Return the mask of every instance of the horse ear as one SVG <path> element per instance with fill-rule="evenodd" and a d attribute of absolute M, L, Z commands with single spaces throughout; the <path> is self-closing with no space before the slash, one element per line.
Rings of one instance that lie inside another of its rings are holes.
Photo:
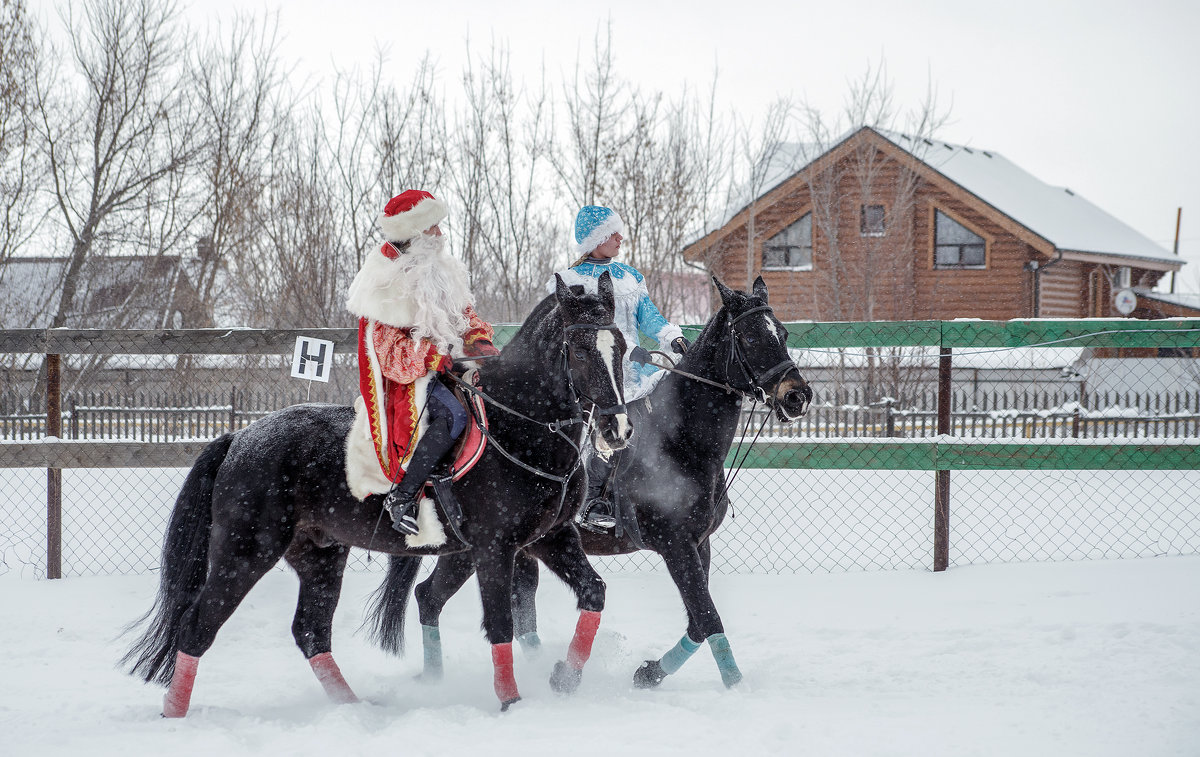
<path fill-rule="evenodd" d="M 760 275 L 754 280 L 752 293 L 754 296 L 762 299 L 765 304 L 768 300 L 767 288 L 764 281 Z"/>
<path fill-rule="evenodd" d="M 570 288 L 565 283 L 560 274 L 556 273 L 555 272 L 556 288 L 555 292 L 558 303 L 562 304 L 565 301 L 570 298 L 571 294 Z"/>
<path fill-rule="evenodd" d="M 601 301 L 605 308 L 615 312 L 615 298 L 611 275 L 608 271 L 604 271 L 598 279 L 598 292 L 601 298 Z"/>
<path fill-rule="evenodd" d="M 729 305 L 732 297 L 733 292 L 727 287 L 713 274 L 712 280 L 718 290 L 724 305 Z"/>

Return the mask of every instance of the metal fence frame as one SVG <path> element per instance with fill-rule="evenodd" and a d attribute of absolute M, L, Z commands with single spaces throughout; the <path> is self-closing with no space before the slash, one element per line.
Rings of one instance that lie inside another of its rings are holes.
<path fill-rule="evenodd" d="M 932 470 L 934 520 L 932 547 L 934 571 L 946 570 L 949 555 L 950 473 L 956 470 L 1200 470 L 1200 439 L 1146 441 L 1066 439 L 988 442 L 953 437 L 950 408 L 954 348 L 997 348 L 1043 346 L 1069 342 L 1075 346 L 1114 348 L 1194 348 L 1200 346 L 1200 320 L 1179 319 L 1159 320 L 1058 320 L 787 323 L 790 347 L 810 348 L 933 347 L 938 348 L 938 436 L 919 440 L 873 439 L 851 440 L 826 439 L 794 442 L 759 441 L 742 450 L 744 467 L 770 469 Z M 0 468 L 47 468 L 47 578 L 61 578 L 61 471 L 65 468 L 189 467 L 207 441 L 62 441 L 62 414 L 58 367 L 62 354 L 289 354 L 298 336 L 327 339 L 339 350 L 356 349 L 355 329 L 106 331 L 55 329 L 0 331 L 0 352 L 46 355 L 47 438 L 34 441 L 0 441 Z M 120 351 L 106 351 L 97 345 L 112 344 L 119 332 Z M 496 336 L 501 345 L 516 327 L 505 327 Z M 734 464 L 735 450 L 726 465 Z"/>

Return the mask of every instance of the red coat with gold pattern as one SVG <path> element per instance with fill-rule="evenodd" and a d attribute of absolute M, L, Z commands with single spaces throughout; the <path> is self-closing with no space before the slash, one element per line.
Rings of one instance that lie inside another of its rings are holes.
<path fill-rule="evenodd" d="M 395 484 L 404 476 L 403 467 L 416 447 L 425 398 L 427 383 L 419 380 L 428 375 L 448 370 L 453 362 L 451 356 L 442 352 L 428 339 L 413 340 L 410 330 L 367 318 L 359 318 L 359 351 L 360 389 L 366 405 L 373 446 L 382 471 Z M 470 324 L 462 336 L 465 356 L 472 357 L 498 353 L 491 343 L 494 328 L 479 317 L 471 306 L 463 311 Z"/>

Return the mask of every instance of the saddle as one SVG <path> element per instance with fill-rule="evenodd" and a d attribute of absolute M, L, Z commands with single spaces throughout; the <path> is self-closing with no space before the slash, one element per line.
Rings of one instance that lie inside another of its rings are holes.
<path fill-rule="evenodd" d="M 425 485 L 425 494 L 440 506 L 448 524 L 457 538 L 465 544 L 469 544 L 461 531 L 463 513 L 461 505 L 453 493 L 452 484 L 472 469 L 482 456 L 486 448 L 488 423 L 483 399 L 478 393 L 470 392 L 456 382 L 449 387 L 470 417 L 466 429 L 453 449 L 431 473 Z M 479 388 L 478 371 L 473 368 L 466 371 L 462 376 L 463 381 L 473 387 Z"/>
<path fill-rule="evenodd" d="M 469 392 L 456 382 L 450 389 L 470 416 L 466 429 L 453 449 L 448 474 L 452 481 L 456 481 L 472 469 L 482 456 L 486 447 L 487 438 L 484 432 L 488 427 L 485 406 L 480 394 Z M 474 387 L 479 388 L 478 369 L 471 368 L 462 375 L 464 381 Z"/>

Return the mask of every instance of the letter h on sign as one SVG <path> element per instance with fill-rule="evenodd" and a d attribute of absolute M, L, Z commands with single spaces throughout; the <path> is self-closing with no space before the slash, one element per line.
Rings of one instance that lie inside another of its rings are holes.
<path fill-rule="evenodd" d="M 328 382 L 334 344 L 330 341 L 300 336 L 297 338 L 293 357 L 291 377 Z"/>

